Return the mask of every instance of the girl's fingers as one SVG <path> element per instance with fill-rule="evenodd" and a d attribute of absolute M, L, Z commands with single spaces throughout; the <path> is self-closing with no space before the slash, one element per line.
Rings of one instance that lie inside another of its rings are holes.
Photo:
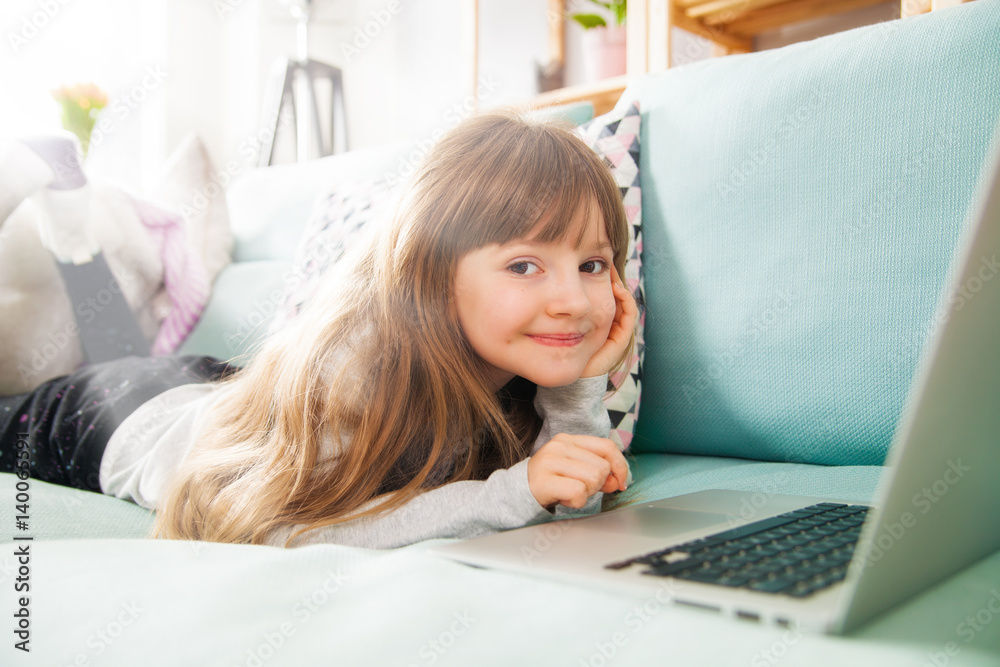
<path fill-rule="evenodd" d="M 622 453 L 611 440 L 594 436 L 580 435 L 569 436 L 561 433 L 555 439 L 565 437 L 569 446 L 566 450 L 564 456 L 575 458 L 579 460 L 590 460 L 593 464 L 597 459 L 585 457 L 587 453 L 607 461 L 611 469 L 611 473 L 623 486 L 628 476 L 628 465 Z"/>
<path fill-rule="evenodd" d="M 575 480 L 583 484 L 586 497 L 592 495 L 601 489 L 606 484 L 609 474 L 600 474 L 597 466 L 589 465 L 581 461 L 569 459 L 561 459 L 549 462 L 548 471 L 557 477 Z"/>
<path fill-rule="evenodd" d="M 619 480 L 615 475 L 609 475 L 605 481 L 604 485 L 598 490 L 604 493 L 612 493 L 625 490 L 625 484 L 624 480 Z"/>
<path fill-rule="evenodd" d="M 629 290 L 612 264 L 612 282 L 613 290 L 616 300 L 616 311 L 614 323 L 620 325 L 622 329 L 630 334 L 633 327 L 637 314 L 637 306 L 630 290 Z"/>
<path fill-rule="evenodd" d="M 594 436 L 572 435 L 561 433 L 540 448 L 530 459 L 528 466 L 528 477 L 529 487 L 536 500 L 545 508 L 557 503 L 574 508 L 583 507 L 590 496 L 599 491 L 608 492 L 624 490 L 628 474 L 628 465 L 623 456 L 612 441 Z"/>
<path fill-rule="evenodd" d="M 549 463 L 549 470 L 556 474 L 577 478 L 595 487 L 602 485 L 609 474 L 613 474 L 610 463 L 602 456 L 578 447 L 571 447 L 559 456 L 552 459 Z"/>
<path fill-rule="evenodd" d="M 549 490 L 551 494 L 556 500 L 554 504 L 560 504 L 571 508 L 578 509 L 584 506 L 590 494 L 588 494 L 584 483 L 578 480 L 568 477 L 552 477 L 549 482 Z"/>

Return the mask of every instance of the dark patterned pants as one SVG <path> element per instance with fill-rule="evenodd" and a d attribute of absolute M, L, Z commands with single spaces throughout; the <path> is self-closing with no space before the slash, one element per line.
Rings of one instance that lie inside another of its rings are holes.
<path fill-rule="evenodd" d="M 0 398 L 0 472 L 13 472 L 17 469 L 18 450 L 28 449 L 28 476 L 47 482 L 100 492 L 99 475 L 101 458 L 109 439 L 124 419 L 144 403 L 168 390 L 182 385 L 219 380 L 237 369 L 211 357 L 189 356 L 129 357 L 83 367 L 70 375 L 49 380 L 31 392 Z"/>

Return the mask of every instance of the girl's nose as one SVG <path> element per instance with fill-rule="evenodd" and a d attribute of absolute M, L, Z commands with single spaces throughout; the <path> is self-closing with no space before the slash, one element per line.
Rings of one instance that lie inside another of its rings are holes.
<path fill-rule="evenodd" d="M 559 276 L 553 282 L 547 308 L 548 314 L 554 317 L 581 317 L 591 310 L 590 300 L 586 292 L 578 271 L 574 271 L 572 276 Z"/>

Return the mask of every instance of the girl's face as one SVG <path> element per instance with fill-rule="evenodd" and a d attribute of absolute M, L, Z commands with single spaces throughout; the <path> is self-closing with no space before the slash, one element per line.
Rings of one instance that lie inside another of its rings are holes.
<path fill-rule="evenodd" d="M 493 386 L 497 389 L 518 375 L 543 387 L 568 385 L 580 377 L 587 363 L 606 341 L 615 315 L 616 305 L 611 286 L 612 250 L 599 209 L 594 205 L 588 214 L 583 206 L 565 240 L 544 244 L 525 238 L 503 245 L 491 245 L 467 253 L 458 262 L 455 283 L 456 304 L 459 321 L 474 350 L 491 366 Z M 582 244 L 575 244 L 582 227 L 585 231 Z"/>

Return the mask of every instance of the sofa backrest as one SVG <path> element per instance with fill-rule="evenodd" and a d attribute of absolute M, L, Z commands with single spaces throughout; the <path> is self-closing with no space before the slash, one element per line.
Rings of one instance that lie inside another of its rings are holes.
<path fill-rule="evenodd" d="M 410 151 L 420 152 L 416 142 L 409 141 L 353 151 L 306 162 L 272 166 L 249 171 L 235 179 L 227 191 L 227 200 L 235 239 L 233 257 L 236 262 L 265 260 L 292 261 L 304 230 L 318 200 L 335 187 L 382 178 L 397 173 L 407 165 Z"/>
<path fill-rule="evenodd" d="M 882 464 L 925 342 L 933 332 L 935 312 L 1000 118 L 1000 2 L 982 0 L 914 18 L 871 26 L 776 50 L 704 61 L 641 79 L 626 90 L 618 108 L 638 100 L 642 111 L 641 162 L 647 312 L 644 375 L 635 449 L 830 464 Z"/>

